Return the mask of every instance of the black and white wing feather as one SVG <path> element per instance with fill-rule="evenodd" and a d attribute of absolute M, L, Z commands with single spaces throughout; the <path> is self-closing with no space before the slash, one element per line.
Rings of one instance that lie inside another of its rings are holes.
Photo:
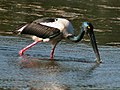
<path fill-rule="evenodd" d="M 56 28 L 45 25 L 40 24 L 43 23 L 51 23 L 55 21 L 55 19 L 38 19 L 29 24 L 27 24 L 18 30 L 19 32 L 20 30 L 21 34 L 25 34 L 32 35 L 45 39 L 46 38 L 52 38 L 58 36 L 60 34 L 60 30 Z"/>

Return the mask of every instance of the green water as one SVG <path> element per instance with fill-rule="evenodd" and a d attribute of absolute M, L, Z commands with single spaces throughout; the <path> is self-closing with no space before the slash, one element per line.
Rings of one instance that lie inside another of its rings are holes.
<path fill-rule="evenodd" d="M 0 30 L 1 34 L 4 32 L 10 32 L 14 30 L 15 30 L 15 28 L 22 24 L 33 21 L 33 20 L 44 17 L 63 17 L 69 19 L 72 23 L 75 29 L 76 29 L 76 34 L 78 31 L 80 26 L 83 21 L 87 21 L 91 22 L 94 26 L 95 29 L 94 30 L 96 34 L 97 40 L 99 44 L 102 44 L 107 45 L 105 44 L 112 45 L 118 45 L 120 44 L 119 40 L 120 41 L 119 35 L 120 31 L 119 26 L 120 28 L 120 16 L 119 18 L 120 12 L 120 1 L 118 0 L 101 0 L 103 1 L 89 0 L 86 1 L 82 0 L 73 0 L 75 1 L 69 0 L 3 0 L 1 1 L 0 2 Z"/>

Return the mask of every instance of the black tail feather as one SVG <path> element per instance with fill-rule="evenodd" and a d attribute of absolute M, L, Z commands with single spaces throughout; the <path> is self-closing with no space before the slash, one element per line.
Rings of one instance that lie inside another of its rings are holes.
<path fill-rule="evenodd" d="M 21 25 L 14 30 L 13 33 L 14 34 L 21 34 L 22 31 L 19 31 L 21 28 L 25 26 L 25 24 L 23 25 Z M 27 24 L 26 23 L 26 25 L 27 25 Z"/>

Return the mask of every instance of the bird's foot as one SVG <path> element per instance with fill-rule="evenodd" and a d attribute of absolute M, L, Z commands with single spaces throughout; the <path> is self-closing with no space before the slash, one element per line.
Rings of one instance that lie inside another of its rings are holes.
<path fill-rule="evenodd" d="M 53 55 L 50 55 L 50 60 L 53 60 Z"/>
<path fill-rule="evenodd" d="M 19 52 L 19 56 L 22 56 L 23 54 L 23 50 L 20 50 Z"/>
<path fill-rule="evenodd" d="M 54 59 L 50 57 L 51 62 L 52 60 Z"/>

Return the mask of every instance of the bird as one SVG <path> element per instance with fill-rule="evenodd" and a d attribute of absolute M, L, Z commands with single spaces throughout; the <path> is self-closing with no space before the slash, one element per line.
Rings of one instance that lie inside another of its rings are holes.
<path fill-rule="evenodd" d="M 19 51 L 19 56 L 22 56 L 25 51 L 35 45 L 39 42 L 48 42 L 50 43 L 52 48 L 50 54 L 50 60 L 53 60 L 55 48 L 58 43 L 63 39 L 67 39 L 73 42 L 78 42 L 82 40 L 84 36 L 85 33 L 90 39 L 93 49 L 94 52 L 96 56 L 96 62 L 101 62 L 100 57 L 99 51 L 97 45 L 96 40 L 93 29 L 93 25 L 89 22 L 83 22 L 78 35 L 75 35 L 75 31 L 73 27 L 71 22 L 68 20 L 64 18 L 46 17 L 47 18 L 43 18 L 37 19 L 35 20 L 30 23 L 28 23 L 16 30 L 14 31 L 18 33 L 18 34 L 25 35 L 30 35 L 31 37 L 34 41 L 34 42 L 25 47 Z"/>

